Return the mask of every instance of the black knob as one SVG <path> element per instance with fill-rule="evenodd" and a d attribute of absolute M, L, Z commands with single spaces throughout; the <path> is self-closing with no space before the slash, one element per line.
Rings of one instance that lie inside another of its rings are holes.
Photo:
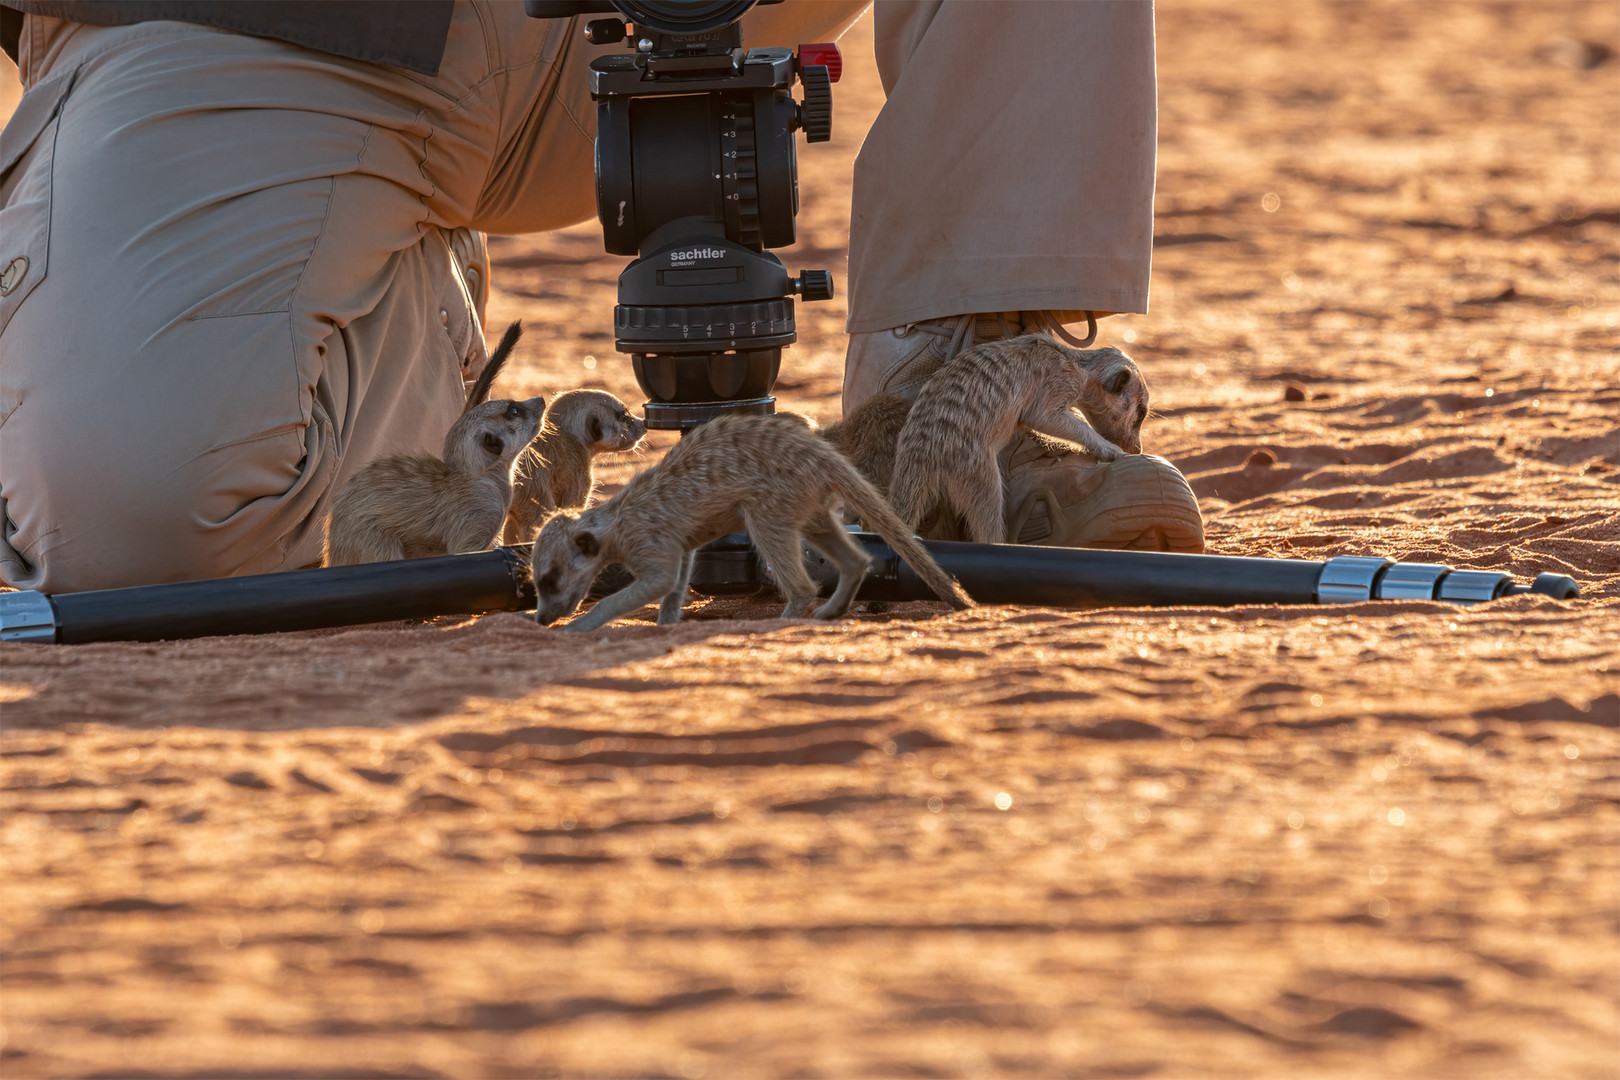
<path fill-rule="evenodd" d="M 830 141 L 832 130 L 832 95 L 830 74 L 826 65 L 812 65 L 803 66 L 800 75 L 804 90 L 804 98 L 799 110 L 799 121 L 809 143 Z"/>
<path fill-rule="evenodd" d="M 1573 599 L 1579 597 L 1579 585 L 1569 576 L 1544 572 L 1539 573 L 1530 587 L 1529 591 L 1552 596 L 1558 599 Z"/>
<path fill-rule="evenodd" d="M 832 273 L 826 270 L 805 270 L 794 282 L 795 289 L 805 301 L 831 300 L 834 295 L 834 287 Z"/>
<path fill-rule="evenodd" d="M 623 21 L 615 19 L 602 19 L 589 22 L 585 28 L 585 36 L 588 42 L 594 45 L 604 45 L 613 44 L 624 40 L 626 36 L 626 25 Z"/>

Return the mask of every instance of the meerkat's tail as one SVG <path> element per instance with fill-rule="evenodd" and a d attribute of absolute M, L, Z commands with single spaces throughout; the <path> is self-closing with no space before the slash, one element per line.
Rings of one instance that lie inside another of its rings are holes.
<path fill-rule="evenodd" d="M 474 385 L 468 392 L 464 407 L 464 411 L 482 403 L 488 399 L 493 383 L 510 356 L 524 329 L 520 320 L 510 324 Z"/>
<path fill-rule="evenodd" d="M 920 463 L 914 454 L 902 452 L 904 448 L 897 445 L 889 487 L 889 506 L 907 526 L 908 532 L 917 530 L 923 523 L 924 518 L 928 517 L 938 500 L 937 486 L 927 468 Z"/>
<path fill-rule="evenodd" d="M 958 610 L 973 607 L 973 602 L 956 580 L 946 573 L 913 535 L 912 531 L 877 490 L 851 467 L 847 467 L 835 478 L 835 485 L 847 504 L 867 529 L 875 532 L 898 553 L 901 557 L 940 598 Z"/>

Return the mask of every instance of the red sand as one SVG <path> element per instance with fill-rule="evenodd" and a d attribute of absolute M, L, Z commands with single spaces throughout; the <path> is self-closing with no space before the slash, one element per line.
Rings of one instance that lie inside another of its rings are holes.
<path fill-rule="evenodd" d="M 0 647 L 1 1074 L 18 1076 L 377 1077 L 586 1075 L 1620 1076 L 1620 171 L 1615 4 L 1163 3 L 1160 9 L 1162 136 L 1153 314 L 1106 322 L 1103 336 L 1141 361 L 1162 411 L 1146 441 L 1193 477 L 1215 552 L 1320 558 L 1354 552 L 1579 578 L 1581 601 L 1522 597 L 1468 610 L 1427 603 L 1088 612 L 910 605 L 832 625 L 777 621 L 766 601 L 711 602 L 670 632 L 630 621 L 583 641 L 514 616 L 142 646 Z M 606 330 L 619 261 L 601 255 L 595 226 L 498 242 L 493 325 L 521 316 L 537 326 L 509 389 L 520 395 L 590 383 L 640 400 Z M 847 38 L 835 143 L 800 150 L 806 208 L 789 266 L 844 269 L 849 163 L 880 101 L 863 23 Z M 811 305 L 779 386 L 786 407 L 836 417 L 842 308 Z"/>

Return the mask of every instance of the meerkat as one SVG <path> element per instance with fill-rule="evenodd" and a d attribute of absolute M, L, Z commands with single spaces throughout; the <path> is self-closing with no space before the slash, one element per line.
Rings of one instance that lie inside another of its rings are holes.
<path fill-rule="evenodd" d="M 793 411 L 779 411 L 768 414 L 775 417 L 792 421 L 801 425 L 813 432 L 824 434 L 826 430 L 821 428 L 815 418 L 807 414 Z"/>
<path fill-rule="evenodd" d="M 833 595 L 812 613 L 818 620 L 838 617 L 846 611 L 871 563 L 870 556 L 847 534 L 836 512 L 841 503 L 854 510 L 869 529 L 878 533 L 942 599 L 960 610 L 973 604 L 957 583 L 939 567 L 876 491 L 836 449 L 803 424 L 762 417 L 720 417 L 690 433 L 658 464 L 637 475 L 613 498 L 580 514 L 561 512 L 546 522 L 534 546 L 532 563 L 537 596 L 536 620 L 547 625 L 576 610 L 603 564 L 621 562 L 636 580 L 569 624 L 568 630 L 589 631 L 657 600 L 660 626 L 679 621 L 697 547 L 719 537 L 745 528 L 787 600 L 782 617 L 802 617 L 817 593 L 804 564 L 800 539 L 807 540 L 836 566 L 840 575 Z"/>
<path fill-rule="evenodd" d="M 336 499 L 323 536 L 323 561 L 328 567 L 485 550 L 493 544 L 500 532 L 512 495 L 512 472 L 519 453 L 536 437 L 546 409 L 542 398 L 487 401 L 490 387 L 521 335 L 521 322 L 512 324 L 468 395 L 462 412 L 445 437 L 441 458 L 424 453 L 398 455 L 370 463 L 349 480 Z"/>
<path fill-rule="evenodd" d="M 549 404 L 539 437 L 520 454 L 514 476 L 515 491 L 502 535 L 508 544 L 531 543 L 546 518 L 561 509 L 582 510 L 589 506 L 595 487 L 593 459 L 600 454 L 637 450 L 647 433 L 645 423 L 633 416 L 621 400 L 606 391 L 582 389 L 561 393 Z"/>
<path fill-rule="evenodd" d="M 821 431 L 822 437 L 839 449 L 879 492 L 887 496 L 890 490 L 899 435 L 912 409 L 911 401 L 890 393 L 879 393 L 869 399 L 844 418 Z"/>
<path fill-rule="evenodd" d="M 1136 364 L 1115 348 L 1073 349 L 1044 334 L 1028 334 L 984 343 L 959 354 L 936 371 L 922 387 L 898 439 L 890 494 L 899 516 L 915 529 L 938 511 L 962 515 L 969 538 L 975 542 L 1005 542 L 1003 482 L 996 455 L 1020 427 L 1072 443 L 1101 461 L 1141 452 L 1140 428 L 1149 411 L 1148 389 Z"/>

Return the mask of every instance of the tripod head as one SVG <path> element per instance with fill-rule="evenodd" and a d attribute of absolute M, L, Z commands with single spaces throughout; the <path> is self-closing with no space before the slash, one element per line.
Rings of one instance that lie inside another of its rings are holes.
<path fill-rule="evenodd" d="M 767 249 L 794 243 L 798 193 L 794 131 L 803 129 L 809 142 L 827 141 L 831 134 L 831 85 L 842 66 L 834 45 L 742 49 L 739 20 L 754 0 L 712 0 L 696 3 L 640 1 L 560 3 L 526 0 L 527 13 L 538 18 L 614 11 L 586 25 L 586 38 L 596 45 L 628 40 L 626 19 L 634 23 L 633 52 L 601 56 L 590 64 L 591 94 L 597 104 L 596 193 L 607 252 L 637 257 L 620 275 L 614 318 L 615 347 L 630 355 L 638 383 L 648 396 L 644 414 L 648 428 L 685 431 L 722 414 L 771 414 L 782 349 L 796 340 L 793 297 L 822 301 L 834 295 L 830 271 L 806 270 L 794 278 Z M 790 95 L 796 80 L 804 85 L 802 103 Z"/>

